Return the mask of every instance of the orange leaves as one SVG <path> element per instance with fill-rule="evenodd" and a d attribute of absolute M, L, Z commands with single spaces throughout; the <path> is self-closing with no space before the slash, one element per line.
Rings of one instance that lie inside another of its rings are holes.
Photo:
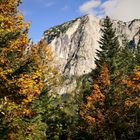
<path fill-rule="evenodd" d="M 28 33 L 29 23 L 24 23 L 24 18 L 22 14 L 20 13 L 19 12 L 17 6 L 19 5 L 20 1 L 18 0 L 3 0 L 5 1 L 1 1 L 0 6 L 0 27 L 1 25 L 0 32 L 0 39 L 2 48 L 1 49 L 0 56 L 0 60 L 2 60 L 0 63 L 4 69 L 8 69 L 20 61 L 21 61 L 21 59 L 23 52 L 28 45 L 29 41 L 28 37 Z"/>
<path fill-rule="evenodd" d="M 42 63 L 41 64 L 39 63 L 41 65 L 45 65 L 49 63 L 50 64 L 53 60 L 54 59 L 52 50 L 51 49 L 47 44 L 45 40 L 41 40 L 38 44 L 33 45 L 31 49 L 31 55 L 35 57 L 34 58 L 36 62 L 41 61 Z"/>
<path fill-rule="evenodd" d="M 31 122 L 27 122 L 22 118 L 27 117 L 33 117 L 34 112 L 33 114 L 32 110 L 28 109 L 29 105 L 34 99 L 40 95 L 44 87 L 48 86 L 52 84 L 52 78 L 56 82 L 57 73 L 52 66 L 51 61 L 53 60 L 53 56 L 51 50 L 44 41 L 34 45 L 29 43 L 28 30 L 30 23 L 24 23 L 24 18 L 22 14 L 18 10 L 18 5 L 20 4 L 20 0 L 1 0 L 0 5 L 0 46 L 1 44 L 0 51 L 0 100 L 2 100 L 3 104 L 0 109 L 4 112 L 3 120 L 4 124 L 8 124 L 7 128 L 8 130 L 6 134 L 5 133 L 6 138 L 10 140 L 15 139 L 20 136 L 24 136 L 19 139 L 24 139 L 27 132 L 24 132 L 24 130 L 30 130 L 23 125 Z M 36 122 L 36 128 L 32 126 L 32 133 L 38 127 Z"/>
<path fill-rule="evenodd" d="M 140 66 L 138 66 L 134 69 L 134 73 L 131 75 L 126 77 L 123 81 L 123 82 L 126 86 L 128 95 L 131 96 L 127 99 L 126 99 L 125 103 L 125 107 L 128 108 L 134 106 L 140 109 Z"/>
<path fill-rule="evenodd" d="M 104 101 L 105 96 L 101 93 L 100 89 L 98 84 L 94 84 L 93 87 L 93 91 L 91 95 L 87 97 L 87 106 L 89 106 L 89 107 L 96 103 L 96 102 L 100 102 Z"/>
<path fill-rule="evenodd" d="M 24 115 L 29 116 L 33 114 L 32 110 L 30 109 L 24 109 L 23 112 Z"/>
<path fill-rule="evenodd" d="M 104 111 L 104 107 L 105 103 L 104 103 L 106 96 L 107 96 L 109 95 L 105 92 L 108 92 L 108 87 L 109 87 L 111 83 L 109 77 L 108 68 L 106 64 L 103 65 L 103 66 L 97 82 L 93 84 L 93 90 L 90 96 L 87 97 L 87 102 L 86 104 L 82 106 L 81 111 L 82 109 L 81 114 L 81 115 L 84 120 L 90 124 L 96 124 L 100 125 L 98 124 L 103 124 L 105 120 L 104 117 L 105 117 L 103 113 Z"/>
<path fill-rule="evenodd" d="M 98 84 L 94 84 L 93 87 L 93 91 L 91 95 L 87 97 L 87 104 L 83 105 L 81 109 L 81 115 L 84 120 L 88 123 L 94 125 L 92 124 L 98 123 L 98 118 L 101 121 L 105 120 L 104 119 L 104 117 L 101 112 L 103 112 L 100 109 L 96 108 L 96 104 L 103 105 L 103 104 L 105 97 L 100 90 L 100 88 Z M 90 114 L 94 113 L 93 114 L 93 115 Z"/>
<path fill-rule="evenodd" d="M 110 85 L 110 81 L 108 68 L 107 64 L 103 64 L 100 75 L 98 79 L 99 83 L 103 84 L 105 86 L 109 86 Z"/>
<path fill-rule="evenodd" d="M 23 15 L 19 13 L 16 15 L 16 17 L 19 21 L 23 21 L 24 19 Z"/>
<path fill-rule="evenodd" d="M 22 100 L 27 103 L 32 101 L 35 96 L 39 95 L 41 92 L 44 86 L 44 84 L 41 73 L 39 71 L 35 71 L 37 72 L 34 72 L 29 75 L 25 74 L 21 74 L 18 80 L 17 81 L 17 85 L 19 89 L 19 94 L 23 95 L 26 97 Z"/>
<path fill-rule="evenodd" d="M 13 40 L 9 42 L 10 48 L 11 51 L 12 49 L 12 52 L 17 54 L 18 59 L 21 59 L 18 57 L 22 57 L 23 53 L 28 45 L 29 42 L 28 37 L 25 33 L 21 33 L 19 38 L 15 40 Z"/>
<path fill-rule="evenodd" d="M 128 89 L 128 93 L 132 94 L 133 93 L 140 92 L 140 66 L 137 66 L 134 71 L 134 74 L 130 76 L 127 76 L 123 81 L 124 85 L 125 83 Z"/>
<path fill-rule="evenodd" d="M 5 15 L 9 15 L 10 13 L 14 13 L 16 11 L 18 2 L 20 1 L 18 0 L 5 0 L 1 1 L 0 5 L 0 9 L 1 13 L 3 13 Z"/>
<path fill-rule="evenodd" d="M 24 23 L 24 18 L 22 14 L 18 12 L 17 6 L 19 5 L 20 1 L 18 0 L 5 0 L 0 3 L 0 12 L 1 10 L 0 17 L 0 24 L 1 28 L 0 30 L 0 34 L 4 36 L 9 34 L 10 37 L 10 34 L 21 33 L 26 32 L 24 31 L 28 31 L 29 25 L 29 23 Z M 14 38 L 14 39 L 11 37 L 13 39 L 8 39 L 7 41 L 8 43 L 8 40 L 13 42 L 13 45 L 15 40 L 20 39 L 18 38 Z M 16 46 L 21 49 L 22 49 L 23 45 Z M 25 37 L 24 36 L 22 40 L 21 38 L 23 37 L 19 36 L 20 37 L 21 42 L 23 41 Z M 26 40 L 25 47 L 28 43 Z M 26 34 L 26 39 L 27 37 L 27 32 Z M 20 42 L 19 40 L 18 42 Z M 10 44 L 9 45 L 10 47 Z"/>
<path fill-rule="evenodd" d="M 19 98 L 12 101 L 19 100 L 27 103 L 32 101 L 33 99 L 34 98 L 40 94 L 45 84 L 45 82 L 44 84 L 45 79 L 43 74 L 46 72 L 45 69 L 47 64 L 47 60 L 42 57 L 47 57 L 52 59 L 51 56 L 51 51 L 47 50 L 46 51 L 47 45 L 42 46 L 45 48 L 42 48 L 41 44 L 37 47 L 31 46 L 29 47 L 28 30 L 30 23 L 24 23 L 24 18 L 22 14 L 18 11 L 18 6 L 21 2 L 18 0 L 5 0 L 0 3 L 0 27 L 1 25 L 0 34 L 0 41 L 2 41 L 3 45 L 0 52 L 0 76 L 3 80 L 3 88 L 8 88 L 9 92 L 11 93 L 7 94 L 14 97 L 9 99 L 15 99 L 13 98 L 17 97 Z M 26 51 L 28 47 L 33 49 L 30 50 L 30 54 Z M 40 54 L 40 50 L 42 50 L 42 51 Z M 44 53 L 43 56 L 41 53 Z M 47 52 L 48 54 L 45 53 Z"/>
<path fill-rule="evenodd" d="M 125 101 L 125 105 L 126 109 L 133 106 L 134 108 L 134 106 L 140 109 L 140 96 L 137 97 L 133 99 L 128 99 Z"/>
<path fill-rule="evenodd" d="M 96 121 L 95 118 L 88 115 L 89 116 L 85 116 L 85 120 L 89 123 L 91 124 L 95 124 Z"/>
<path fill-rule="evenodd" d="M 53 65 L 55 64 L 53 53 L 51 49 L 47 44 L 45 40 L 41 40 L 38 44 L 36 44 L 31 47 L 31 51 L 29 53 L 30 56 L 34 59 L 35 63 L 40 70 L 40 72 L 42 72 L 44 76 L 44 80 L 47 81 L 47 85 L 50 86 L 52 86 L 54 84 L 56 85 L 58 82 L 60 77 L 60 73 L 59 75 L 57 68 Z"/>
<path fill-rule="evenodd" d="M 89 124 L 93 124 L 92 125 L 96 123 L 96 120 L 94 116 L 92 115 L 91 115 L 90 111 L 91 111 L 87 103 L 86 105 L 82 105 L 81 108 L 80 114 L 83 119 Z"/>
<path fill-rule="evenodd" d="M 97 128 L 100 130 L 98 131 L 103 130 L 99 133 L 102 133 L 104 137 L 104 135 L 107 130 L 107 128 L 105 127 L 112 126 L 116 129 L 120 129 L 120 126 L 122 126 L 122 130 L 124 126 L 130 126 L 133 122 L 133 125 L 137 126 L 138 121 L 134 119 L 137 118 L 140 108 L 140 67 L 138 66 L 134 69 L 134 73 L 132 75 L 126 76 L 126 77 L 123 81 L 121 80 L 119 72 L 115 75 L 117 79 L 116 81 L 110 82 L 107 66 L 105 64 L 102 68 L 102 69 L 101 73 L 97 82 L 93 84 L 93 90 L 90 96 L 87 97 L 87 103 L 82 106 L 81 111 L 81 116 L 88 125 L 93 127 L 94 129 L 93 130 Z M 124 120 L 128 120 L 129 121 L 124 121 Z"/>

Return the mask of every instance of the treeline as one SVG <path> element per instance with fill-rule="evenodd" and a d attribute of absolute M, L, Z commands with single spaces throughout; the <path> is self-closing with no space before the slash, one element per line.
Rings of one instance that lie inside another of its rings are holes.
<path fill-rule="evenodd" d="M 88 76 L 84 76 L 78 79 L 80 83 L 74 93 L 70 94 L 60 95 L 57 92 L 57 87 L 61 85 L 62 77 L 53 65 L 53 55 L 51 50 L 43 39 L 37 44 L 30 43 L 28 36 L 28 31 L 30 23 L 24 23 L 24 16 L 19 12 L 18 7 L 21 2 L 20 0 L 0 0 L 0 140 L 82 140 L 138 140 L 140 131 L 140 60 L 140 45 L 135 50 L 130 48 L 127 39 L 122 42 L 124 43 L 120 46 L 116 35 L 109 17 L 105 18 L 101 32 L 102 30 L 102 35 L 99 41 L 100 46 L 100 50 L 97 50 L 97 57 L 95 61 L 97 67 Z"/>

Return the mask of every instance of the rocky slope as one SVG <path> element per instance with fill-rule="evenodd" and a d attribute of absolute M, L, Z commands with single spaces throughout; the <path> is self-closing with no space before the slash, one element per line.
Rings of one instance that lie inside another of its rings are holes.
<path fill-rule="evenodd" d="M 81 76 L 81 75 L 89 73 L 91 70 L 95 68 L 95 65 L 94 60 L 96 56 L 96 50 L 100 48 L 99 47 L 98 41 L 101 35 L 100 29 L 103 21 L 103 19 L 98 19 L 98 18 L 91 15 L 86 15 L 84 16 L 65 23 L 49 29 L 49 30 L 45 31 L 43 36 L 46 40 L 53 50 L 56 56 L 56 62 L 60 69 L 61 73 L 65 76 L 71 77 L 72 76 Z M 112 20 L 114 27 L 119 38 L 121 44 L 122 41 L 124 37 L 125 34 L 129 41 L 130 40 L 135 39 L 135 43 L 137 44 L 139 40 L 140 36 L 140 19 L 135 19 L 135 20 L 128 22 L 116 21 L 118 20 Z"/>

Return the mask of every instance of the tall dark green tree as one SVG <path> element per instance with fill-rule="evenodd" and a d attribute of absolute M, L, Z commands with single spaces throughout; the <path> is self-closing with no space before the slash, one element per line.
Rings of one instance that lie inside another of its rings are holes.
<path fill-rule="evenodd" d="M 116 61 L 118 53 L 120 49 L 120 47 L 119 43 L 118 38 L 115 34 L 115 29 L 113 29 L 113 24 L 108 16 L 107 16 L 104 21 L 101 29 L 102 35 L 99 41 L 99 45 L 100 49 L 98 50 L 97 51 L 97 57 L 95 60 L 96 67 L 97 65 L 95 72 L 96 70 L 96 75 L 98 75 L 99 74 L 104 63 L 106 63 L 107 64 L 109 69 L 109 73 L 111 74 L 111 78 L 114 74 L 114 73 L 118 66 L 117 65 L 117 61 Z"/>

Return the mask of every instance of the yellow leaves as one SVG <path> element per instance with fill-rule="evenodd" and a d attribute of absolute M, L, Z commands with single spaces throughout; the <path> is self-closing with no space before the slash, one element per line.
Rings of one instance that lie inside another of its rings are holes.
<path fill-rule="evenodd" d="M 15 103 L 11 102 L 8 102 L 7 105 L 8 109 L 7 109 L 9 112 L 14 110 L 17 109 L 18 109 L 18 107 Z"/>
<path fill-rule="evenodd" d="M 133 99 L 128 99 L 125 101 L 125 105 L 126 109 L 130 107 L 134 106 L 140 109 L 140 96 L 137 97 Z"/>
<path fill-rule="evenodd" d="M 25 30 L 26 29 L 29 29 L 31 22 L 26 22 L 24 25 Z"/>
<path fill-rule="evenodd" d="M 50 63 L 52 63 L 53 59 L 53 54 L 50 47 L 48 46 L 45 40 L 41 40 L 39 43 L 32 46 L 31 51 L 30 53 L 32 53 L 29 55 L 33 56 L 33 57 L 37 64 L 39 64 L 38 66 L 44 69 L 47 68 L 48 70 L 48 65 L 49 67 Z"/>
<path fill-rule="evenodd" d="M 28 109 L 28 104 L 34 100 L 34 99 L 40 95 L 43 89 L 46 85 L 50 85 L 55 81 L 56 83 L 57 75 L 57 71 L 51 67 L 53 58 L 52 52 L 45 42 L 45 41 L 31 46 L 29 43 L 28 34 L 28 30 L 30 23 L 24 23 L 23 15 L 19 13 L 17 9 L 17 5 L 19 4 L 19 0 L 3 0 L 0 4 L 0 35 L 1 33 L 0 42 L 1 40 L 0 57 L 0 97 L 3 98 L 7 97 L 7 101 L 4 101 L 2 108 L 5 112 L 4 117 L 6 123 L 11 124 L 7 127 L 11 129 L 11 133 L 7 132 L 6 136 L 9 133 L 9 139 L 16 139 L 18 135 L 15 133 L 18 131 L 25 130 L 21 128 L 24 120 L 20 119 L 26 116 L 30 117 L 33 112 Z M 35 127 L 33 127 L 33 132 L 34 131 Z M 14 133 L 12 133 L 13 129 Z M 53 78 L 53 82 L 52 81 Z"/>
<path fill-rule="evenodd" d="M 46 83 L 45 82 L 44 73 L 46 73 L 48 80 L 51 74 L 56 75 L 50 70 L 52 70 L 49 65 L 52 60 L 52 56 L 51 52 L 47 47 L 47 45 L 35 47 L 36 48 L 32 49 L 33 46 L 29 46 L 28 30 L 30 23 L 24 23 L 24 19 L 23 15 L 18 12 L 18 6 L 21 0 L 2 0 L 0 3 L 0 41 L 1 45 L 0 50 L 0 97 L 4 102 L 0 109 L 0 110 L 4 110 L 4 122 L 9 123 L 8 129 L 11 129 L 6 134 L 9 140 L 13 139 L 17 139 L 18 135 L 17 132 L 20 132 L 21 130 L 25 130 L 25 128 L 22 128 L 23 122 L 22 118 L 27 116 L 31 116 L 33 112 L 28 109 L 28 104 L 33 101 L 36 97 L 40 95 Z M 6 101 L 3 99 L 6 97 Z M 33 129 L 32 133 L 35 130 Z"/>
<path fill-rule="evenodd" d="M 36 66 L 37 64 L 37 66 L 42 74 L 44 75 L 44 81 L 48 82 L 47 83 L 47 86 L 51 86 L 55 84 L 55 86 L 58 82 L 60 77 L 60 73 L 59 75 L 57 68 L 54 65 L 54 58 L 53 53 L 51 49 L 47 44 L 45 40 L 41 40 L 38 44 L 34 44 L 31 48 L 31 52 L 30 50 L 29 54 L 34 60 Z"/>
<path fill-rule="evenodd" d="M 17 40 L 13 40 L 8 44 L 14 49 L 18 49 L 22 51 L 24 50 L 22 49 L 26 49 L 24 47 L 26 46 L 27 47 L 29 41 L 28 38 L 27 34 L 21 33 L 18 39 Z"/>
<path fill-rule="evenodd" d="M 136 69 L 135 67 L 134 72 L 137 76 L 138 77 L 140 78 L 140 66 L 136 66 Z"/>
<path fill-rule="evenodd" d="M 4 70 L 0 68 L 0 78 L 3 80 L 7 80 L 7 75 L 11 75 L 13 71 L 12 69 Z"/>
<path fill-rule="evenodd" d="M 0 12 L 1 10 L 0 16 L 0 20 L 1 32 L 4 34 L 12 33 L 25 32 L 23 31 L 28 30 L 30 23 L 24 23 L 23 21 L 24 19 L 22 14 L 18 12 L 17 7 L 17 6 L 19 3 L 19 1 L 17 0 L 9 0 L 7 1 L 8 0 L 1 2 L 0 5 Z M 19 38 L 12 40 L 14 45 L 14 41 L 22 42 L 25 43 L 25 46 L 29 43 L 28 42 L 25 38 L 25 37 L 22 38 L 20 34 L 20 40 L 18 40 Z M 23 47 L 23 44 L 20 46 Z M 27 37 L 27 32 L 26 35 Z M 25 42 L 24 41 L 25 39 Z M 10 47 L 10 44 L 9 45 Z M 18 47 L 19 49 L 19 46 Z"/>
<path fill-rule="evenodd" d="M 0 4 L 0 12 L 1 10 L 0 17 L 0 27 L 1 39 L 3 40 L 3 44 L 1 44 L 5 47 L 1 48 L 0 60 L 2 61 L 0 63 L 4 69 L 8 69 L 12 66 L 14 62 L 15 64 L 21 59 L 23 52 L 28 45 L 29 41 L 28 37 L 28 33 L 29 23 L 24 23 L 24 19 L 22 14 L 18 12 L 17 7 L 17 6 L 19 3 L 19 1 L 17 0 L 5 0 L 7 1 L 2 1 Z"/>
<path fill-rule="evenodd" d="M 32 111 L 31 109 L 24 109 L 23 112 L 23 114 L 26 114 L 28 116 L 34 113 Z"/>
<path fill-rule="evenodd" d="M 4 20 L 4 16 L 0 15 L 0 23 Z"/>
<path fill-rule="evenodd" d="M 16 18 L 20 21 L 24 20 L 24 18 L 22 14 L 20 13 L 19 12 L 16 16 Z"/>
<path fill-rule="evenodd" d="M 40 71 L 38 69 L 34 74 L 32 78 L 35 80 L 36 79 L 42 76 Z"/>
<path fill-rule="evenodd" d="M 19 88 L 19 94 L 23 95 L 26 97 L 22 100 L 27 103 L 32 101 L 34 97 L 35 97 L 40 94 L 44 86 L 44 81 L 43 81 L 41 73 L 39 71 L 35 71 L 37 72 L 34 72 L 29 75 L 25 74 L 21 74 L 18 80 L 17 81 L 17 85 Z"/>
<path fill-rule="evenodd" d="M 94 124 L 96 122 L 95 118 L 88 115 L 89 116 L 85 116 L 85 120 L 89 123 Z"/>
<path fill-rule="evenodd" d="M 5 15 L 6 16 L 11 14 L 15 15 L 14 14 L 17 10 L 17 5 L 19 4 L 19 0 L 2 0 L 0 4 L 0 9 L 1 13 Z"/>

